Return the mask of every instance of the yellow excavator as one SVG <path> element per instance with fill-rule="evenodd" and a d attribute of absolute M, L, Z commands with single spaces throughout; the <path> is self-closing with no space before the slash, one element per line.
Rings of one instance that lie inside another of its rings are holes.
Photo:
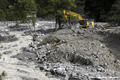
<path fill-rule="evenodd" d="M 64 10 L 63 12 L 65 20 L 67 21 L 68 19 L 68 15 L 70 15 L 78 18 L 79 20 L 80 27 L 94 27 L 94 20 L 83 19 L 81 15 L 73 12 Z"/>

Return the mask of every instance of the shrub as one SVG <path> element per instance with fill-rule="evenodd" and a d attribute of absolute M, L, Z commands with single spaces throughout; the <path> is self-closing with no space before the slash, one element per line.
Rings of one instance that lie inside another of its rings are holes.
<path fill-rule="evenodd" d="M 44 38 L 42 42 L 41 41 L 39 45 L 38 43 L 38 47 L 44 45 L 46 45 L 48 42 L 48 44 L 59 43 L 60 41 L 61 40 L 56 37 L 51 35 L 49 36 L 45 38 Z"/>

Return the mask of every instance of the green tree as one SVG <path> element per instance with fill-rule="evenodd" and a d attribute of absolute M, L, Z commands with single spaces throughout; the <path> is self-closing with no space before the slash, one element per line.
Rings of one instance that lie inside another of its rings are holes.
<path fill-rule="evenodd" d="M 48 3 L 49 0 L 36 0 L 37 8 L 38 9 L 38 12 L 37 12 L 37 17 L 41 17 L 44 18 L 48 13 L 49 10 L 48 10 L 49 9 L 49 6 L 46 5 L 50 5 Z M 50 7 L 51 7 L 51 6 Z"/>
<path fill-rule="evenodd" d="M 13 10 L 15 17 L 16 22 L 17 21 L 26 22 L 28 21 L 26 20 L 33 19 L 31 18 L 36 16 L 33 16 L 33 12 L 36 12 L 37 8 L 35 3 L 34 0 L 17 0 L 16 3 L 13 4 Z"/>
<path fill-rule="evenodd" d="M 62 24 L 61 26 L 63 19 L 63 10 L 69 10 L 73 7 L 75 7 L 75 3 L 74 5 L 75 0 L 43 0 L 45 1 L 41 0 L 36 0 L 36 1 L 39 5 L 39 11 L 40 9 L 39 14 L 40 15 L 44 16 L 49 15 L 53 15 L 54 16 L 56 20 L 56 24 L 60 25 L 59 26 L 59 28 L 62 28 Z M 42 12 L 44 13 L 41 13 Z"/>
<path fill-rule="evenodd" d="M 115 1 L 116 0 L 86 0 L 85 5 L 85 14 L 89 16 L 90 17 L 94 18 L 96 21 L 106 21 L 106 19 L 109 18 L 105 16 L 110 12 L 108 11 L 110 11 L 112 6 Z"/>
<path fill-rule="evenodd" d="M 7 8 L 8 10 L 8 4 L 9 4 L 7 0 L 0 0 L 0 10 L 1 8 L 4 12 Z"/>
<path fill-rule="evenodd" d="M 4 11 L 0 9 L 0 21 L 5 20 L 5 16 L 6 18 Z"/>
<path fill-rule="evenodd" d="M 85 7 L 85 11 L 86 15 L 88 15 L 90 17 L 95 18 L 96 21 L 100 21 L 100 16 L 102 11 L 103 13 L 103 8 L 104 4 L 103 1 L 105 0 L 86 0 Z"/>
<path fill-rule="evenodd" d="M 113 23 L 117 23 L 120 24 L 120 1 L 119 0 L 115 0 L 115 2 L 112 6 L 112 7 L 107 16 L 109 18 L 106 20 L 113 22 Z"/>
<path fill-rule="evenodd" d="M 79 14 L 84 16 L 85 1 L 87 0 L 75 0 L 75 3 L 76 7 L 72 8 L 72 12 L 73 11 L 77 13 L 79 13 Z"/>
<path fill-rule="evenodd" d="M 0 20 L 5 20 L 6 18 L 6 11 L 8 8 L 8 1 L 6 0 L 0 0 Z"/>
<path fill-rule="evenodd" d="M 59 25 L 59 29 L 63 28 L 62 27 L 62 25 L 61 25 L 64 19 L 62 18 L 64 17 L 63 14 L 63 10 L 71 10 L 72 7 L 75 7 L 75 3 L 74 5 L 75 0 L 56 0 L 54 8 L 56 9 L 54 9 L 56 21 L 56 29 L 57 27 L 57 23 Z"/>

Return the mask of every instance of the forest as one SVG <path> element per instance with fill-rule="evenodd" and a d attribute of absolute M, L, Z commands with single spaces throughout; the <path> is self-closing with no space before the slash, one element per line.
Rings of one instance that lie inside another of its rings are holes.
<path fill-rule="evenodd" d="M 62 18 L 62 14 L 63 10 L 65 10 L 72 11 L 78 13 L 83 16 L 86 16 L 89 20 L 89 18 L 93 19 L 97 22 L 110 22 L 120 24 L 120 0 L 0 0 L 0 20 L 3 21 L 15 21 L 19 20 L 25 22 L 27 20 L 31 19 L 35 19 L 35 16 L 32 14 L 34 13 L 36 14 L 36 18 L 44 18 L 49 17 L 54 19 L 55 18 Z M 32 17 L 27 17 L 30 16 Z"/>

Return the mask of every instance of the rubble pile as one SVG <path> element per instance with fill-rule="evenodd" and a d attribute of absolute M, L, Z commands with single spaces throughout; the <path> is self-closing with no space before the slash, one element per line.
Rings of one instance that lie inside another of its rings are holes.
<path fill-rule="evenodd" d="M 106 23 L 96 23 L 95 26 L 96 29 L 99 29 L 104 30 L 109 28 L 110 26 L 110 24 Z"/>
<path fill-rule="evenodd" d="M 106 31 L 91 29 L 77 29 L 73 30 L 67 29 L 62 29 L 64 30 L 60 30 L 54 33 L 43 35 L 38 33 L 36 37 L 34 37 L 33 43 L 30 44 L 29 47 L 26 47 L 21 50 L 24 50 L 20 54 L 13 56 L 21 60 L 26 61 L 34 61 L 37 65 L 36 67 L 40 68 L 41 71 L 45 71 L 46 72 L 46 76 L 50 77 L 54 77 L 59 78 L 62 80 L 104 80 L 101 78 L 107 78 L 112 77 L 116 80 L 120 80 L 118 78 L 120 74 L 119 72 L 120 70 L 120 61 L 117 57 L 116 59 L 116 54 L 119 55 L 119 52 L 114 52 L 116 48 L 119 49 L 118 45 L 114 50 L 113 46 L 109 47 L 111 43 L 113 43 L 117 38 L 117 41 L 120 41 L 116 35 L 115 37 L 114 35 L 114 39 L 111 39 L 113 41 L 105 40 L 110 36 L 112 36 L 110 31 Z M 120 32 L 116 33 L 119 34 L 119 33 Z"/>

